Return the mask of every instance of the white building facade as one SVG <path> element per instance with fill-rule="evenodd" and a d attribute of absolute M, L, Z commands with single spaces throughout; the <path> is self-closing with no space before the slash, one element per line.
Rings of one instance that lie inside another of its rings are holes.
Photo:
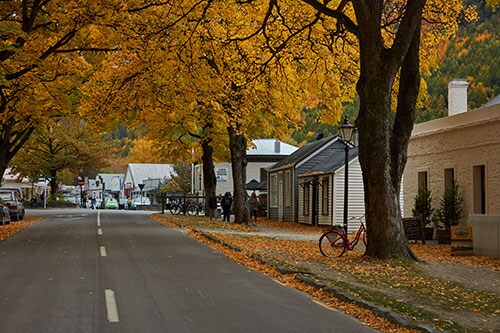
<path fill-rule="evenodd" d="M 266 169 L 282 159 L 293 153 L 298 147 L 273 139 L 257 139 L 252 141 L 253 146 L 247 149 L 247 173 L 246 175 L 247 183 L 254 179 L 260 182 L 267 181 L 267 173 Z M 233 179 L 231 163 L 225 162 L 214 163 L 214 170 L 216 177 L 216 194 L 223 194 L 226 192 L 233 192 Z M 203 175 L 202 164 L 195 164 L 193 168 L 192 192 L 204 196 Z"/>

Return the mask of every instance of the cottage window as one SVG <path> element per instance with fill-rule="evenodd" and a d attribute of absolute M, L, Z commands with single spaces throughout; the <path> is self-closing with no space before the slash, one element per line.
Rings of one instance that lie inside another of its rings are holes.
<path fill-rule="evenodd" d="M 473 213 L 478 214 L 486 214 L 486 172 L 485 165 L 478 165 L 473 167 Z"/>
<path fill-rule="evenodd" d="M 423 172 L 418 172 L 418 189 L 428 189 L 428 175 L 427 171 L 421 171 Z"/>
<path fill-rule="evenodd" d="M 322 215 L 328 215 L 329 211 L 329 179 L 326 177 L 322 179 Z"/>
<path fill-rule="evenodd" d="M 278 191 L 277 174 L 271 174 L 270 177 L 270 182 L 269 186 L 270 192 L 270 207 L 278 207 Z"/>
<path fill-rule="evenodd" d="M 445 192 L 450 190 L 453 188 L 455 180 L 454 174 L 454 170 L 453 168 L 449 168 L 444 170 L 444 190 Z"/>
<path fill-rule="evenodd" d="M 260 182 L 267 181 L 267 172 L 266 168 L 260 168 Z"/>
<path fill-rule="evenodd" d="M 303 215 L 308 216 L 309 214 L 310 195 L 310 183 L 306 183 L 305 185 L 304 183 L 304 191 L 303 204 L 304 206 L 303 213 L 304 211 Z"/>

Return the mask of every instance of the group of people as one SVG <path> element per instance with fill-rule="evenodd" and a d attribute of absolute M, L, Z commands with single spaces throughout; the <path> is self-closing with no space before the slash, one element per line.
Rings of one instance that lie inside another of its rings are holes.
<path fill-rule="evenodd" d="M 215 221 L 218 217 L 218 204 L 219 200 L 222 211 L 222 221 L 226 221 L 229 222 L 233 204 L 233 199 L 231 193 L 227 192 L 222 196 L 217 197 L 214 191 L 209 198 L 208 204 L 210 211 L 210 219 Z M 258 199 L 254 190 L 249 199 L 250 218 L 254 217 L 257 222 L 258 204 Z"/>
<path fill-rule="evenodd" d="M 214 192 L 209 198 L 210 219 L 218 219 L 218 202 L 220 201 L 222 212 L 223 221 L 229 222 L 233 203 L 233 199 L 230 192 L 226 192 L 223 197 L 218 198 Z"/>

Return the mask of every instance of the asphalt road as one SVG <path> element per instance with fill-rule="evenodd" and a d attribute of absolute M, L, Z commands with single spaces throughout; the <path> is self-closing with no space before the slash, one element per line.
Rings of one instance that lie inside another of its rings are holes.
<path fill-rule="evenodd" d="M 350 317 L 317 304 L 309 296 L 276 283 L 273 279 L 234 263 L 223 255 L 188 237 L 178 230 L 166 227 L 148 218 L 144 212 L 121 211 L 98 211 L 79 209 L 32 211 L 27 214 L 46 214 L 46 221 L 39 223 L 0 243 L 0 333 L 23 332 L 247 332 L 368 332 L 372 331 Z"/>

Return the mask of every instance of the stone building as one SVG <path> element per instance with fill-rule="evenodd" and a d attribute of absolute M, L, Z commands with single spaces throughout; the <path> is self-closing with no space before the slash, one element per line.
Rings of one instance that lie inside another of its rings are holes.
<path fill-rule="evenodd" d="M 420 187 L 430 188 L 433 199 L 433 207 L 438 208 L 440 199 L 446 190 L 456 181 L 464 198 L 464 217 L 463 224 L 469 224 L 469 214 L 500 214 L 500 104 L 489 103 L 482 107 L 474 110 L 467 111 L 467 81 L 453 78 L 448 87 L 449 91 L 449 104 L 448 116 L 416 125 L 413 130 L 408 149 L 408 160 L 404 174 L 404 217 L 412 216 L 415 195 Z"/>

